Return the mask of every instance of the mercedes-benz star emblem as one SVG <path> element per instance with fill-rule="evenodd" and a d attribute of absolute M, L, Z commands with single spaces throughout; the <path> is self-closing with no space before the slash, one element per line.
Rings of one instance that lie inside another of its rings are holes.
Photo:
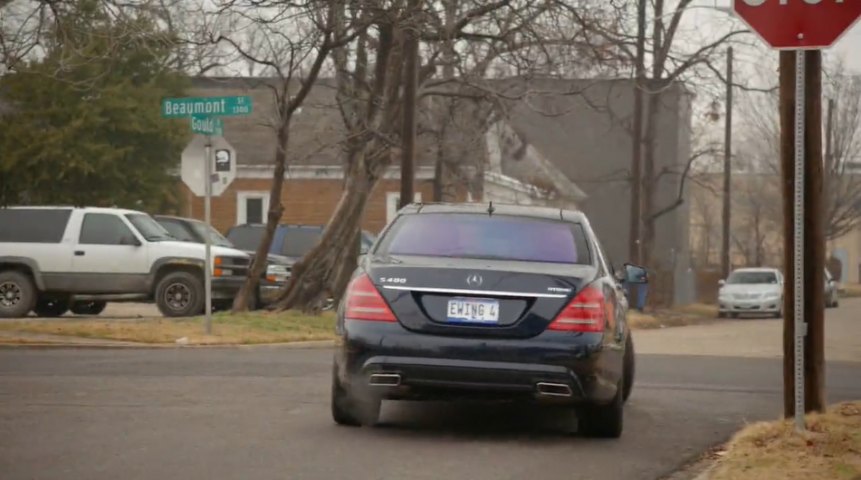
<path fill-rule="evenodd" d="M 483 279 L 480 275 L 476 274 L 472 274 L 468 276 L 466 280 L 468 285 L 472 287 L 479 287 L 483 284 Z"/>

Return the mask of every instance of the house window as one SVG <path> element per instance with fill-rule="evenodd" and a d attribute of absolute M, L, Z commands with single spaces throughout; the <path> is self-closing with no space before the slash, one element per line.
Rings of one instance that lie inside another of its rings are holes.
<path fill-rule="evenodd" d="M 399 209 L 400 196 L 400 192 L 387 192 L 386 199 L 386 221 L 390 222 L 393 220 Z M 418 203 L 422 201 L 422 197 L 421 192 L 414 192 L 414 202 Z"/>
<path fill-rule="evenodd" d="M 268 192 L 237 192 L 237 225 L 248 224 L 263 224 L 269 209 L 269 196 Z"/>

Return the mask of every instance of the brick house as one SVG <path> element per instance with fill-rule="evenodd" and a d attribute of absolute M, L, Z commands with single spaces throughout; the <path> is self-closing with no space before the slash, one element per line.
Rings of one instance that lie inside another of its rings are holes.
<path fill-rule="evenodd" d="M 224 78 L 202 77 L 193 80 L 192 96 L 250 95 L 255 108 L 249 117 L 224 117 L 225 138 L 237 152 L 237 177 L 223 195 L 212 199 L 212 224 L 222 232 L 237 224 L 264 222 L 268 208 L 275 143 L 275 106 L 268 79 Z M 299 113 L 294 118 L 288 150 L 288 168 L 282 194 L 282 203 L 285 209 L 281 222 L 320 225 L 328 221 L 340 197 L 343 179 L 342 153 L 338 143 L 344 135 L 331 84 L 324 79 L 315 86 Z M 476 124 L 474 131 L 469 132 L 469 154 L 481 157 L 489 167 L 458 184 L 454 198 L 458 201 L 495 201 L 501 203 L 556 205 L 574 208 L 586 195 L 536 150 L 523 147 L 512 130 L 503 128 L 481 129 Z M 394 164 L 379 182 L 369 200 L 362 223 L 363 228 L 377 233 L 396 213 L 400 189 L 400 170 Z M 420 131 L 417 153 L 415 193 L 417 201 L 433 201 L 436 149 L 430 134 Z M 194 195 L 180 182 L 180 192 L 185 204 L 184 216 L 203 218 L 203 199 Z M 518 163 L 530 165 L 530 175 L 509 175 L 508 160 L 516 155 Z"/>

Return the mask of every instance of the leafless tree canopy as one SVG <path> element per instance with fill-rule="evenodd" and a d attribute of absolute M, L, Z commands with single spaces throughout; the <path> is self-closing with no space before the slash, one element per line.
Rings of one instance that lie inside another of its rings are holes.
<path fill-rule="evenodd" d="M 825 155 L 824 199 L 826 204 L 825 221 L 825 234 L 827 239 L 837 239 L 861 225 L 861 78 L 848 74 L 840 63 L 828 66 L 824 76 L 823 108 Z M 739 152 L 741 167 L 753 172 L 779 174 L 779 149 L 780 131 L 778 119 L 778 98 L 776 92 L 754 92 L 746 95 L 741 107 L 745 134 L 742 138 Z"/>

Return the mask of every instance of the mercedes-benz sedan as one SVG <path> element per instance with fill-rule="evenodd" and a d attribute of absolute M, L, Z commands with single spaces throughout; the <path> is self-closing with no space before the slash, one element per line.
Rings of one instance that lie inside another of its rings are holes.
<path fill-rule="evenodd" d="M 337 331 L 339 338 L 333 373 L 331 407 L 335 422 L 348 425 L 372 425 L 378 421 L 381 399 L 452 400 L 463 398 L 518 399 L 577 407 L 580 431 L 598 437 L 619 437 L 623 427 L 623 406 L 633 387 L 635 364 L 633 341 L 625 318 L 628 306 L 622 283 L 626 281 L 646 282 L 644 269 L 628 264 L 616 275 L 583 213 L 547 208 L 466 204 L 462 205 L 412 205 L 404 208 L 385 230 L 371 252 L 361 260 L 338 311 Z"/>

